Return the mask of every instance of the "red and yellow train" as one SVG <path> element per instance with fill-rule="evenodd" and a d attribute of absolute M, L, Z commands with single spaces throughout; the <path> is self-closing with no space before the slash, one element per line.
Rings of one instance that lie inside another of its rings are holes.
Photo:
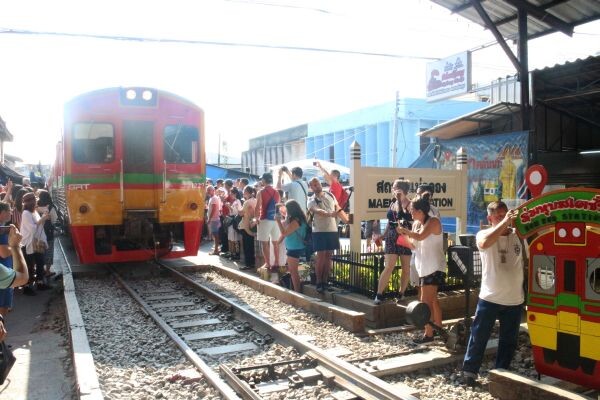
<path fill-rule="evenodd" d="M 83 94 L 66 103 L 64 114 L 64 128 L 62 140 L 57 147 L 57 160 L 54 167 L 52 188 L 58 203 L 62 205 L 76 251 L 82 263 L 116 262 L 179 257 L 196 254 L 199 246 L 204 215 L 205 178 L 204 123 L 203 111 L 192 103 L 171 93 L 149 88 L 131 87 L 104 89 Z"/>
<path fill-rule="evenodd" d="M 520 236 L 529 238 L 530 251 L 527 314 L 528 326 L 536 369 L 539 373 L 556 377 L 600 390 L 600 190 L 575 188 L 550 192 L 529 201 L 520 207 L 516 225 Z"/>

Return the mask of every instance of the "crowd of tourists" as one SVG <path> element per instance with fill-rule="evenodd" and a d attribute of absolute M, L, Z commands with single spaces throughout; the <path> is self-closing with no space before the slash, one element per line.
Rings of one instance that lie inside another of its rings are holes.
<path fill-rule="evenodd" d="M 347 222 L 346 206 L 350 194 L 339 184 L 339 172 L 321 170 L 330 190 L 325 191 L 318 177 L 304 182 L 302 169 L 297 167 L 289 170 L 283 166 L 275 180 L 271 173 L 264 173 L 254 187 L 243 179 L 236 181 L 217 181 L 215 186 L 209 185 L 207 192 L 208 227 L 214 241 L 213 254 L 240 260 L 239 241 L 243 242 L 245 270 L 255 268 L 254 240 L 258 242 L 264 263 L 262 267 L 276 272 L 283 264 L 290 274 L 293 289 L 300 292 L 302 283 L 298 273 L 299 260 L 313 258 L 317 292 L 323 293 L 327 289 L 333 252 L 339 248 L 338 221 Z M 438 299 L 438 288 L 445 283 L 446 268 L 440 212 L 431 204 L 432 188 L 426 185 L 419 186 L 416 197 L 409 199 L 409 182 L 397 179 L 392 186 L 394 199 L 387 212 L 385 230 L 381 233 L 379 221 L 366 221 L 366 239 L 377 248 L 384 248 L 385 266 L 380 275 L 374 304 L 381 304 L 393 272 L 400 259 L 401 274 L 398 298 L 402 300 L 409 283 L 418 288 L 419 300 L 428 305 L 435 325 L 442 326 L 442 311 Z M 487 209 L 492 227 L 479 233 L 476 238 L 482 261 L 482 289 L 464 363 L 465 379 L 468 384 L 474 384 L 495 319 L 500 318 L 501 347 L 498 352 L 497 365 L 504 368 L 508 367 L 514 353 L 523 300 L 522 287 L 522 248 L 505 262 L 497 256 L 499 245 L 515 235 L 507 226 L 517 215 L 502 202 L 492 202 Z M 414 340 L 418 343 L 432 342 L 437 333 L 429 323 L 424 329 L 423 335 Z M 285 175 L 290 180 L 283 185 Z"/>
<path fill-rule="evenodd" d="M 37 291 L 51 289 L 50 278 L 56 274 L 52 271 L 54 248 L 54 231 L 60 215 L 48 191 L 31 186 L 29 178 L 23 178 L 22 184 L 14 184 L 10 180 L 2 187 L 0 194 L 0 336 L 5 335 L 4 321 L 13 306 L 14 287 L 22 290 L 24 295 L 35 296 Z"/>

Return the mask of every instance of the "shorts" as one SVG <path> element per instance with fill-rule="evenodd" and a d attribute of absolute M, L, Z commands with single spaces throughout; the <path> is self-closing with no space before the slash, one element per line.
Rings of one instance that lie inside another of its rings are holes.
<path fill-rule="evenodd" d="M 257 240 L 259 241 L 266 242 L 270 240 L 274 242 L 278 240 L 281 234 L 276 222 L 273 220 L 260 220 L 257 231 Z"/>
<path fill-rule="evenodd" d="M 299 258 L 305 256 L 306 251 L 305 248 L 301 248 L 303 249 L 287 249 L 286 256 L 287 254 L 287 257 L 295 258 Z"/>
<path fill-rule="evenodd" d="M 13 302 L 13 293 L 14 289 L 12 288 L 7 288 L 5 289 L 1 289 L 0 292 L 0 308 L 12 308 Z"/>
<path fill-rule="evenodd" d="M 338 232 L 312 232 L 312 241 L 313 251 L 317 252 L 320 251 L 331 251 L 339 249 L 340 245 Z"/>
<path fill-rule="evenodd" d="M 208 229 L 211 235 L 217 235 L 219 234 L 219 230 L 221 226 L 221 222 L 218 220 L 213 220 L 208 222 Z"/>
<path fill-rule="evenodd" d="M 422 286 L 431 285 L 435 285 L 439 286 L 444 285 L 445 281 L 446 273 L 441 271 L 437 271 L 431 274 L 420 278 L 419 281 L 419 285 Z"/>

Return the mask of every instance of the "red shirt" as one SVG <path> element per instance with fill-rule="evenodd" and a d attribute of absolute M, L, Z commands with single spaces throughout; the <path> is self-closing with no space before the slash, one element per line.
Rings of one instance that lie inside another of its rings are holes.
<path fill-rule="evenodd" d="M 225 203 L 229 203 L 230 205 L 235 201 L 235 197 L 233 195 L 229 194 L 225 199 L 223 202 L 222 207 L 221 214 L 224 216 L 228 216 L 230 213 L 229 207 L 225 205 Z"/>
<path fill-rule="evenodd" d="M 329 190 L 331 194 L 335 197 L 340 207 L 343 209 L 346 207 L 349 197 L 348 193 L 346 192 L 342 186 L 338 181 L 333 181 L 332 179 Z"/>

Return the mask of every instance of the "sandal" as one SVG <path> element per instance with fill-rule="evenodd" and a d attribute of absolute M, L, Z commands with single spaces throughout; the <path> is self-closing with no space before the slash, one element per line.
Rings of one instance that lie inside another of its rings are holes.
<path fill-rule="evenodd" d="M 421 344 L 433 342 L 434 341 L 434 337 L 432 336 L 424 336 L 426 335 L 422 336 L 423 337 L 413 339 L 413 342 L 417 344 Z"/>

